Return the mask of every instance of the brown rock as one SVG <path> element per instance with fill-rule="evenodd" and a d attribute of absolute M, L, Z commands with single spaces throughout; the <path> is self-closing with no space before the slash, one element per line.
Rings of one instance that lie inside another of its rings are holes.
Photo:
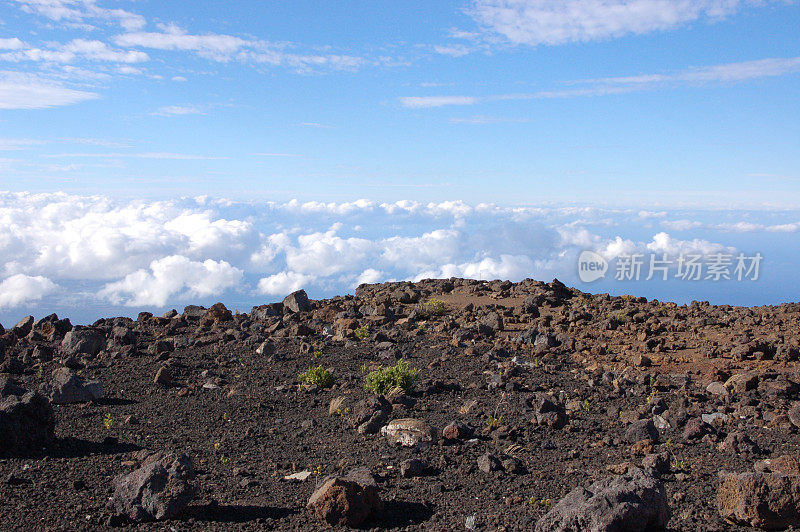
<path fill-rule="evenodd" d="M 341 525 L 353 527 L 359 526 L 382 509 L 382 504 L 375 481 L 367 471 L 359 469 L 350 472 L 347 477 L 330 477 L 313 493 L 309 499 L 306 507 L 312 514 L 333 526 Z"/>
<path fill-rule="evenodd" d="M 765 529 L 781 529 L 793 526 L 800 526 L 800 475 L 785 475 L 778 473 L 723 473 L 717 493 L 717 504 L 720 515 L 730 522 Z"/>
<path fill-rule="evenodd" d="M 171 383 L 171 373 L 168 367 L 162 365 L 157 372 L 154 378 L 154 383 L 159 384 L 165 386 L 169 386 Z"/>

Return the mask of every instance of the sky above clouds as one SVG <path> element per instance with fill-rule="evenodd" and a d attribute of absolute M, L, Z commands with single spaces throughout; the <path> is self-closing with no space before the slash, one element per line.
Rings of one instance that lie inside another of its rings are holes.
<path fill-rule="evenodd" d="M 0 3 L 0 192 L 0 322 L 50 307 L 86 317 L 226 298 L 245 307 L 302 285 L 318 296 L 350 291 L 359 282 L 439 276 L 564 278 L 578 283 L 574 264 L 580 249 L 595 249 L 610 257 L 624 250 L 700 249 L 771 253 L 759 289 L 730 285 L 651 284 L 633 288 L 667 299 L 702 298 L 753 304 L 798 298 L 781 292 L 799 255 L 800 151 L 800 2 L 788 0 L 471 0 L 432 2 L 316 2 L 97 0 L 5 0 Z M 601 284 L 594 289 L 623 290 L 622 284 Z"/>

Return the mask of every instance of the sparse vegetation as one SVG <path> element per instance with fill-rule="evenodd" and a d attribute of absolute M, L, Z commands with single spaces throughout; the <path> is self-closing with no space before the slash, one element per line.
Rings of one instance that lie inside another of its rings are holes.
<path fill-rule="evenodd" d="M 444 301 L 434 298 L 432 298 L 427 301 L 421 304 L 419 308 L 421 314 L 426 317 L 435 316 L 441 316 L 446 314 L 447 310 Z"/>
<path fill-rule="evenodd" d="M 310 367 L 306 372 L 299 374 L 299 379 L 301 383 L 314 385 L 323 388 L 331 387 L 335 381 L 335 377 L 332 372 L 321 365 L 314 367 Z"/>
<path fill-rule="evenodd" d="M 112 415 L 108 412 L 103 419 L 103 424 L 106 429 L 106 430 L 110 430 L 113 426 L 114 425 L 114 421 Z"/>
<path fill-rule="evenodd" d="M 401 359 L 395 366 L 384 367 L 382 366 L 368 374 L 365 379 L 365 389 L 377 394 L 384 394 L 397 388 L 401 389 L 405 392 L 409 392 L 413 390 L 415 383 L 419 376 L 420 370 L 412 367 L 408 363 Z"/>
<path fill-rule="evenodd" d="M 369 327 L 365 325 L 357 328 L 354 331 L 355 336 L 360 340 L 362 340 L 366 339 L 369 335 Z"/>

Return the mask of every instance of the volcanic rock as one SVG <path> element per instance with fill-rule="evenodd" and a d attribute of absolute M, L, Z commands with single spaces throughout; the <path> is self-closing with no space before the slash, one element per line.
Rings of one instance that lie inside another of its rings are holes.
<path fill-rule="evenodd" d="M 535 529 L 538 532 L 573 532 L 577 531 L 606 532 L 628 531 L 633 532 L 664 529 L 670 514 L 664 488 L 659 480 L 647 474 L 640 469 L 634 467 L 633 471 L 623 476 L 607 478 L 596 482 L 585 488 L 579 487 L 571 491 L 537 522 Z"/>
<path fill-rule="evenodd" d="M 115 511 L 136 522 L 171 519 L 179 515 L 196 494 L 191 482 L 195 475 L 191 459 L 185 454 L 173 454 L 155 453 L 146 459 L 140 468 L 128 474 L 119 475 L 113 479 L 114 492 L 109 504 Z"/>

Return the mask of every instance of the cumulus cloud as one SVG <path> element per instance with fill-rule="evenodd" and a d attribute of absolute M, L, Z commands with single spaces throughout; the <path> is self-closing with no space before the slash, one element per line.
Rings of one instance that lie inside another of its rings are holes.
<path fill-rule="evenodd" d="M 242 280 L 243 272 L 224 261 L 214 261 L 209 259 L 202 262 L 191 260 L 183 256 L 169 256 L 152 262 L 148 270 L 138 270 L 125 276 L 122 280 L 107 284 L 98 294 L 115 304 L 123 304 L 127 306 L 141 306 L 154 305 L 163 308 L 171 298 L 184 299 L 194 297 L 203 297 L 220 294 L 226 290 L 234 287 Z"/>
<path fill-rule="evenodd" d="M 498 36 L 513 44 L 538 45 L 554 45 L 607 39 L 632 34 L 642 34 L 673 29 L 697 20 L 715 21 L 735 13 L 744 6 L 765 3 L 742 0 L 475 0 L 467 12 L 492 36 Z"/>
<path fill-rule="evenodd" d="M 39 300 L 57 291 L 57 285 L 45 277 L 39 276 L 30 276 L 22 274 L 17 274 L 9 277 L 0 282 L 0 308 L 16 307 L 24 303 L 28 303 Z"/>
<path fill-rule="evenodd" d="M 314 280 L 314 277 L 291 271 L 285 271 L 261 279 L 258 283 L 258 292 L 265 295 L 278 296 L 286 295 L 302 288 L 308 283 Z"/>
<path fill-rule="evenodd" d="M 7 302 L 13 293 L 27 294 L 20 304 L 32 301 L 36 293 L 72 298 L 70 304 L 104 301 L 112 307 L 164 306 L 173 302 L 213 297 L 222 300 L 233 292 L 259 305 L 265 296 L 278 297 L 305 287 L 313 297 L 347 292 L 360 283 L 453 276 L 487 279 L 559 278 L 574 283 L 577 255 L 584 249 L 593 249 L 610 260 L 625 254 L 710 254 L 735 250 L 733 244 L 718 241 L 735 239 L 737 233 L 717 224 L 702 224 L 694 238 L 681 239 L 662 230 L 642 234 L 642 220 L 682 220 L 670 212 L 567 207 L 508 207 L 491 204 L 470 205 L 459 201 L 379 203 L 367 200 L 344 202 L 279 202 L 239 203 L 206 197 L 154 202 L 138 201 L 122 202 L 99 196 L 11 193 L 0 193 L 0 276 L 30 288 L 4 291 Z M 797 231 L 797 213 L 770 214 L 768 223 L 735 226 L 740 230 L 786 232 Z M 681 211 L 684 220 L 703 218 L 697 213 Z M 743 215 L 739 219 L 756 219 L 756 215 Z M 688 222 L 684 231 L 695 227 Z"/>

